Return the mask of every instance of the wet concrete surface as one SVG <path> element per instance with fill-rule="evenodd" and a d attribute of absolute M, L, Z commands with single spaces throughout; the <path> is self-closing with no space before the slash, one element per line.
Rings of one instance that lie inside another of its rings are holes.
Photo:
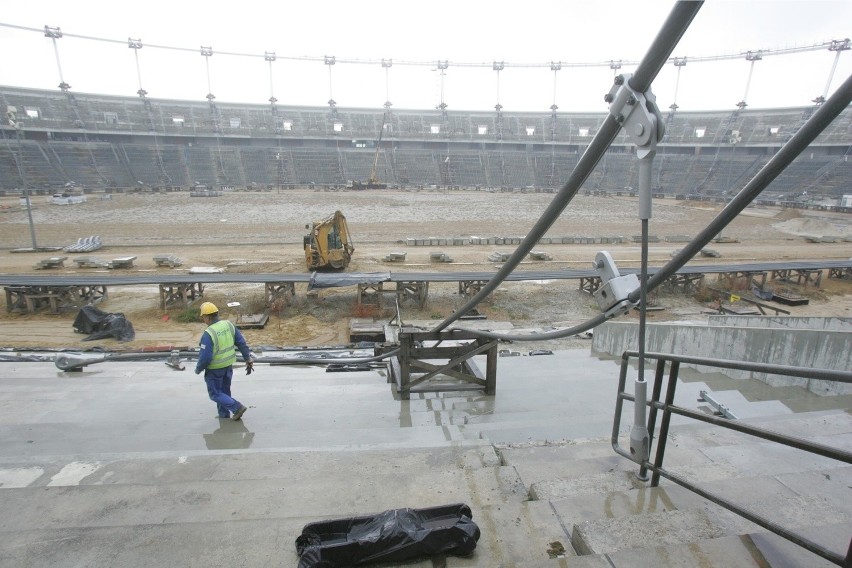
<path fill-rule="evenodd" d="M 546 554 L 548 543 L 570 539 L 548 502 L 532 502 L 521 475 L 537 480 L 536 466 L 505 466 L 493 444 L 515 445 L 581 439 L 607 440 L 611 432 L 619 362 L 599 359 L 582 349 L 548 355 L 499 358 L 496 396 L 468 393 L 429 393 L 401 401 L 382 370 L 327 374 L 322 367 L 257 365 L 251 377 L 236 370 L 232 393 L 249 408 L 241 422 L 218 418 L 200 375 L 171 369 L 162 362 L 109 362 L 90 366 L 79 372 L 62 372 L 49 362 L 4 362 L 0 382 L 0 494 L 9 514 L 0 519 L 0 565 L 53 566 L 193 566 L 237 564 L 243 566 L 293 566 L 297 564 L 294 542 L 306 522 L 366 514 L 402 507 L 423 507 L 462 502 L 470 504 L 483 535 L 472 558 L 446 558 L 446 566 L 555 566 Z M 683 383 L 683 401 L 693 396 L 703 383 Z M 605 467 L 627 468 L 609 451 Z M 580 566 L 602 565 L 586 558 Z M 411 566 L 434 566 L 429 560 Z"/>

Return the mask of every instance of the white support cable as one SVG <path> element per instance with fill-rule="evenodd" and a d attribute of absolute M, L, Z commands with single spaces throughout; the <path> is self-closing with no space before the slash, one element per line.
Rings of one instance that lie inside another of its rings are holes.
<path fill-rule="evenodd" d="M 690 62 L 708 62 L 740 59 L 752 52 L 760 52 L 763 57 L 777 56 L 830 49 L 832 45 L 836 45 L 838 40 L 832 40 L 809 45 L 771 49 L 765 48 L 742 51 L 737 53 L 703 56 L 688 56 Z M 640 62 L 628 60 L 607 60 L 594 62 L 561 62 L 561 66 L 576 68 L 600 67 L 613 68 L 614 63 L 624 66 L 636 66 Z M 126 45 L 126 40 L 118 40 L 63 32 L 63 37 Z M 504 60 L 505 67 L 526 68 L 551 68 L 551 62 L 520 62 L 512 63 Z M 336 58 L 336 62 L 350 64 L 381 65 L 382 59 Z M 428 61 L 405 60 L 394 59 L 395 65 L 435 67 L 436 60 Z M 462 67 L 488 68 L 493 66 L 493 62 L 472 62 L 449 61 L 453 66 Z M 190 52 L 197 52 L 197 48 L 192 48 L 153 44 L 145 44 L 148 48 Z M 266 54 L 222 51 L 216 51 L 217 55 L 258 58 L 264 58 Z M 278 56 L 278 58 L 293 61 L 324 61 L 324 56 Z M 25 31 L 44 33 L 43 29 L 35 28 L 0 22 L 0 26 Z M 671 60 L 680 59 L 685 57 L 672 57 Z"/>

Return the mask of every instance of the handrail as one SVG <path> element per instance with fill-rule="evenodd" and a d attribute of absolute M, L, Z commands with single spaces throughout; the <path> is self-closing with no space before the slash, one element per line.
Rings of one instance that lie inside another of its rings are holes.
<path fill-rule="evenodd" d="M 647 404 L 650 408 L 647 427 L 653 444 L 658 410 L 662 414 L 654 461 L 640 461 L 619 445 L 623 402 L 627 400 L 635 403 L 635 396 L 624 392 L 630 359 L 639 357 L 638 351 L 625 351 L 622 356 L 611 442 L 616 453 L 639 464 L 639 479 L 646 480 L 646 470 L 653 472 L 650 487 L 657 487 L 661 476 L 827 560 L 837 565 L 847 567 L 852 566 L 852 537 L 845 557 L 840 555 L 801 535 L 787 529 L 760 515 L 703 488 L 664 468 L 663 464 L 671 416 L 674 414 L 725 428 L 852 465 L 852 452 L 809 441 L 736 421 L 704 414 L 674 404 L 675 393 L 680 365 L 684 363 L 729 369 L 733 369 L 846 383 L 852 383 L 852 372 L 749 362 L 651 352 L 644 353 L 645 360 L 655 359 L 657 363 L 652 394 Z M 660 400 L 667 363 L 669 371 L 664 402 Z"/>

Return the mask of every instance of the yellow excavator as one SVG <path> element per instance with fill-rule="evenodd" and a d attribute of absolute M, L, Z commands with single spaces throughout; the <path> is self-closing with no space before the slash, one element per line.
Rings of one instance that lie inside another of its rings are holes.
<path fill-rule="evenodd" d="M 328 271 L 343 270 L 348 267 L 354 249 L 345 216 L 338 210 L 332 215 L 325 219 L 306 225 L 309 232 L 304 238 L 304 249 L 307 268 L 311 271 Z"/>

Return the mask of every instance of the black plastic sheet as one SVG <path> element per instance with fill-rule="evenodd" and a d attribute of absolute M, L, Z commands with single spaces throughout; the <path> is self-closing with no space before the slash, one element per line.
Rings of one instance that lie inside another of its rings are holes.
<path fill-rule="evenodd" d="M 123 342 L 132 341 L 135 337 L 135 331 L 131 323 L 120 313 L 107 313 L 92 306 L 84 306 L 78 313 L 73 324 L 74 330 L 79 333 L 90 334 L 82 341 L 89 341 L 111 337 Z"/>
<path fill-rule="evenodd" d="M 479 527 L 473 522 L 470 508 L 463 503 L 419 509 L 406 508 L 389 510 L 375 515 L 344 518 L 306 524 L 296 542 L 297 554 L 301 557 L 297 568 L 339 568 L 364 565 L 377 562 L 391 562 L 441 554 L 445 555 L 466 556 L 473 553 L 480 535 Z"/>
<path fill-rule="evenodd" d="M 374 273 L 336 273 L 312 272 L 308 285 L 309 290 L 324 288 L 355 286 L 359 284 L 375 284 L 390 281 L 390 272 Z"/>

